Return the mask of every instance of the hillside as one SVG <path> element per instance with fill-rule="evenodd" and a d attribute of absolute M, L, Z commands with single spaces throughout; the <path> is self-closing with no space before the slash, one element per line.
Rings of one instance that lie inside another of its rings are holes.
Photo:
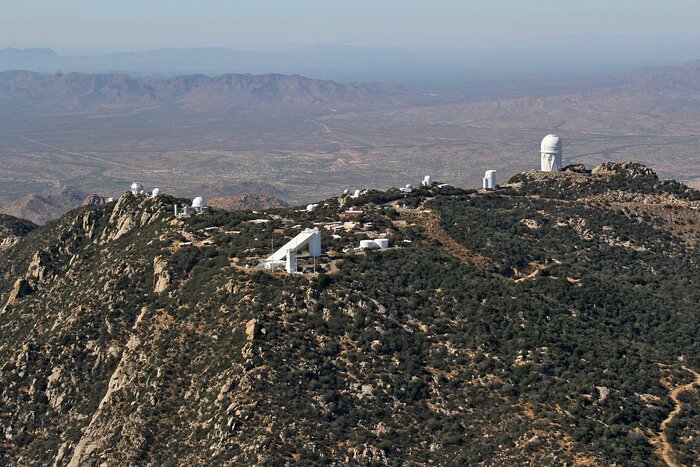
<path fill-rule="evenodd" d="M 115 202 L 73 210 L 59 220 L 23 233 L 0 257 L 0 463 L 75 465 L 249 464 L 470 465 L 664 465 L 664 460 L 689 465 L 700 458 L 698 414 L 700 358 L 700 286 L 700 193 L 673 181 L 662 181 L 643 165 L 604 164 L 590 172 L 578 166 L 557 174 L 522 173 L 494 193 L 431 185 L 407 194 L 397 190 L 367 192 L 355 199 L 343 196 L 322 201 L 313 213 L 301 208 L 224 212 L 178 219 L 171 215 L 175 197 L 146 198 L 126 194 Z M 317 274 L 293 275 L 257 270 L 255 264 L 302 229 L 320 226 L 325 256 L 317 262 Z M 389 250 L 352 252 L 361 239 L 381 235 L 390 239 Z M 339 215 L 351 206 L 364 211 L 361 217 L 344 224 Z"/>
<path fill-rule="evenodd" d="M 257 194 L 249 193 L 227 197 L 213 198 L 207 201 L 210 206 L 228 211 L 245 210 L 263 210 L 273 208 L 280 208 L 289 206 L 286 202 L 276 197 L 262 194 Z"/>
<path fill-rule="evenodd" d="M 16 244 L 20 239 L 22 237 L 38 227 L 31 222 L 23 219 L 19 219 L 9 215 L 0 214 L 0 251 Z"/>

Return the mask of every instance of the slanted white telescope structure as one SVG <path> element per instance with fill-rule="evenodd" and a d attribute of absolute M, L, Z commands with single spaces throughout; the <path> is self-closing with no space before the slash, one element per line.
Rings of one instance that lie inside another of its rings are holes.
<path fill-rule="evenodd" d="M 541 171 L 550 172 L 561 171 L 562 167 L 562 141 L 560 137 L 554 134 L 549 134 L 542 140 L 541 147 Z"/>
<path fill-rule="evenodd" d="M 266 259 L 264 263 L 268 265 L 264 267 L 275 267 L 284 264 L 288 273 L 296 272 L 296 253 L 307 246 L 309 246 L 309 257 L 321 257 L 321 235 L 318 228 L 311 229 L 307 228 Z"/>
<path fill-rule="evenodd" d="M 488 190 L 494 190 L 496 186 L 496 170 L 488 170 L 487 172 L 486 170 L 483 180 L 483 189 Z"/>

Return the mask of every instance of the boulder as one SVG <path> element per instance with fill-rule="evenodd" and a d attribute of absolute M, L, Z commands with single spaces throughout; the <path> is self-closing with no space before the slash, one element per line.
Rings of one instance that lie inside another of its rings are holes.
<path fill-rule="evenodd" d="M 33 291 L 32 287 L 26 279 L 18 279 L 15 283 L 8 299 L 7 304 L 8 306 L 12 304 L 17 300 L 31 294 Z"/>

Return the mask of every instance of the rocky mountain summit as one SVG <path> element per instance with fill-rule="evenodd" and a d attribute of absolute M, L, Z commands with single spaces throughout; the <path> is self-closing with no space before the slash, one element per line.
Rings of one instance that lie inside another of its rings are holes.
<path fill-rule="evenodd" d="M 700 193 L 632 164 L 608 164 L 594 170 L 519 174 L 500 190 L 479 192 L 435 184 L 411 192 L 366 190 L 358 199 L 342 196 L 321 201 L 313 213 L 299 208 L 270 208 L 263 212 L 214 210 L 209 214 L 174 218 L 176 198 L 123 195 L 116 202 L 78 208 L 42 228 L 7 217 L 0 218 L 0 238 L 11 238 L 0 253 L 0 463 L 23 465 L 299 464 L 632 465 L 692 464 L 698 457 L 700 352 L 698 311 L 700 266 Z M 321 228 L 324 254 L 309 274 L 289 274 L 256 269 L 261 259 L 308 226 Z M 390 249 L 357 250 L 360 239 L 389 238 Z M 363 213 L 349 222 L 340 217 L 349 205 Z"/>

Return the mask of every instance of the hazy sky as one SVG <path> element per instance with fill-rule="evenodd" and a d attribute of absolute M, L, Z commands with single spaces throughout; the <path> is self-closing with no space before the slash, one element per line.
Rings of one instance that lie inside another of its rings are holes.
<path fill-rule="evenodd" d="M 607 34 L 700 34 L 700 0 L 692 0 L 41 0 L 0 0 L 0 47 L 54 47 L 60 52 L 99 52 L 119 50 L 138 50 L 159 47 L 221 46 L 245 49 L 328 43 L 386 46 L 478 46 L 505 40 L 598 33 Z"/>

